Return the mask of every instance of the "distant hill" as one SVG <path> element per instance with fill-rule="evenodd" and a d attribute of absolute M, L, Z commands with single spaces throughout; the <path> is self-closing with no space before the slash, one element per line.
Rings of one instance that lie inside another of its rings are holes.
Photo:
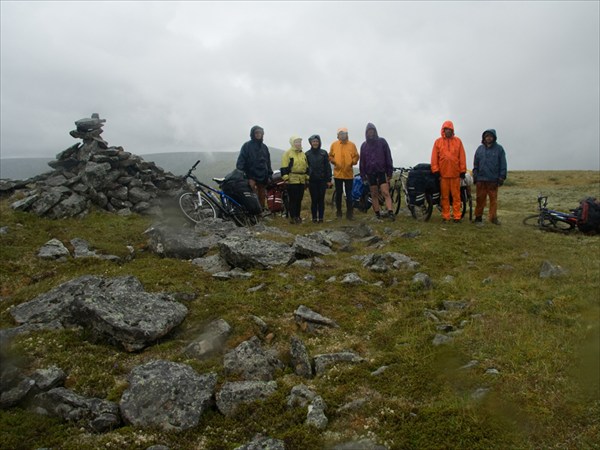
<path fill-rule="evenodd" d="M 138 155 L 146 161 L 153 162 L 164 170 L 175 175 L 183 175 L 198 160 L 202 160 L 194 173 L 201 179 L 210 181 L 211 177 L 223 177 L 234 169 L 240 151 L 234 152 L 189 152 L 148 154 Z M 0 179 L 24 180 L 53 170 L 48 164 L 54 158 L 2 158 L 0 162 Z M 274 170 L 279 168 L 283 151 L 275 148 L 270 148 L 272 164 Z"/>

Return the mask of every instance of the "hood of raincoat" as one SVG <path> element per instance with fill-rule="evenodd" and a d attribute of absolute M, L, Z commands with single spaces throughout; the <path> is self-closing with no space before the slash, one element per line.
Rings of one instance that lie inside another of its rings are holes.
<path fill-rule="evenodd" d="M 262 130 L 264 133 L 264 129 L 261 127 L 257 125 L 256 125 L 252 127 L 250 131 L 250 136 L 251 140 L 255 142 L 262 143 L 263 140 L 261 138 L 260 140 L 255 138 L 254 134 L 256 130 Z"/>
<path fill-rule="evenodd" d="M 317 139 L 319 143 L 319 147 L 318 148 L 320 149 L 322 145 L 322 142 L 320 136 L 317 134 L 310 136 L 308 140 L 310 146 L 312 149 L 312 146 L 311 141 Z"/>
<path fill-rule="evenodd" d="M 365 137 L 367 141 L 373 141 L 378 139 L 379 138 L 377 130 L 374 124 L 370 123 L 368 123 L 366 127 L 365 133 Z M 371 139 L 367 138 L 367 133 L 369 129 L 374 129 L 375 131 L 375 136 Z"/>
<path fill-rule="evenodd" d="M 489 133 L 490 134 L 494 137 L 494 144 L 497 140 L 497 134 L 495 129 L 486 129 L 482 134 L 482 143 L 485 144 L 484 139 L 485 135 Z"/>
<path fill-rule="evenodd" d="M 291 149 L 298 151 L 294 146 L 294 141 L 298 139 L 303 139 L 299 136 L 297 135 L 293 135 L 289 138 L 290 148 Z"/>
<path fill-rule="evenodd" d="M 453 132 L 453 136 L 454 134 L 454 127 L 453 122 L 448 120 L 443 123 L 441 130 L 441 136 L 445 138 L 444 129 L 445 128 L 450 128 Z"/>

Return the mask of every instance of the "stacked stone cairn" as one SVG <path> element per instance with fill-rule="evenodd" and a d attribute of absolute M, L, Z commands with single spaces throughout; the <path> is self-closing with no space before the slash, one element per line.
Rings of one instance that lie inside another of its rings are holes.
<path fill-rule="evenodd" d="M 81 119 L 75 122 L 76 128 L 70 132 L 71 137 L 83 141 L 70 147 L 57 155 L 56 159 L 47 164 L 55 170 L 19 183 L 14 183 L 11 190 L 20 192 L 21 199 L 11 204 L 12 209 L 32 212 L 38 215 L 53 218 L 80 217 L 88 213 L 93 205 L 105 210 L 124 215 L 135 213 L 160 216 L 162 212 L 161 205 L 166 201 L 171 201 L 183 187 L 183 180 L 157 166 L 154 162 L 146 162 L 140 157 L 124 151 L 122 147 L 112 147 L 100 137 L 105 120 L 100 118 L 95 112 L 90 118 Z"/>

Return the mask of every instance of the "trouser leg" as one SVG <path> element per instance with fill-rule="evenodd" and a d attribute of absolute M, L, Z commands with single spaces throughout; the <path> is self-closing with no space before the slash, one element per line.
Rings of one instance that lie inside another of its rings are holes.
<path fill-rule="evenodd" d="M 311 211 L 312 219 L 314 220 L 318 218 L 319 198 L 320 194 L 319 183 L 317 182 L 309 182 L 309 192 L 311 199 Z"/>
<path fill-rule="evenodd" d="M 452 199 L 452 208 L 453 218 L 456 220 L 460 220 L 462 216 L 462 205 L 460 193 L 460 177 L 450 178 L 450 188 Z"/>
<path fill-rule="evenodd" d="M 338 178 L 334 179 L 336 196 L 335 194 L 335 197 L 336 209 L 338 217 L 341 216 L 342 201 L 342 197 L 344 193 L 344 180 L 342 179 L 336 179 Z"/>
<path fill-rule="evenodd" d="M 323 220 L 324 216 L 325 202 L 325 198 L 327 190 L 327 183 L 325 182 L 320 182 L 317 194 L 317 208 L 318 220 Z"/>
<path fill-rule="evenodd" d="M 352 195 L 353 179 L 347 179 L 349 180 L 344 180 L 344 184 L 346 199 L 346 206 L 347 208 L 346 215 L 349 219 L 353 218 L 353 204 Z"/>
<path fill-rule="evenodd" d="M 475 217 L 482 217 L 484 209 L 486 205 L 487 191 L 487 183 L 483 182 L 476 182 L 476 198 Z"/>
<path fill-rule="evenodd" d="M 449 200 L 450 192 L 450 180 L 452 179 L 446 178 L 440 178 L 440 201 L 442 209 L 442 218 L 445 220 L 450 220 L 450 198 Z"/>
<path fill-rule="evenodd" d="M 489 183 L 488 192 L 490 203 L 488 217 L 490 222 L 497 218 L 497 207 L 498 185 L 495 183 Z"/>

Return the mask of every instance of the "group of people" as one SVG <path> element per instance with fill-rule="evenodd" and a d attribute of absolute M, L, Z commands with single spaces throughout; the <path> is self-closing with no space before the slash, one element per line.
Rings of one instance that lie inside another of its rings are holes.
<path fill-rule="evenodd" d="M 388 219 L 394 220 L 389 185 L 393 170 L 393 165 L 390 147 L 385 139 L 379 136 L 375 125 L 368 123 L 365 132 L 365 139 L 360 148 L 360 153 L 354 143 L 348 139 L 348 129 L 342 128 L 337 129 L 337 140 L 331 144 L 329 152 L 323 149 L 320 136 L 316 134 L 307 139 L 311 148 L 305 152 L 302 147 L 302 138 L 295 135 L 289 138 L 290 148 L 282 155 L 281 174 L 287 185 L 289 200 L 289 218 L 291 223 L 301 223 L 300 211 L 304 193 L 307 186 L 311 197 L 311 208 L 312 222 L 323 223 L 326 189 L 335 185 L 336 218 L 342 218 L 342 200 L 345 195 L 346 219 L 353 220 L 353 206 L 352 191 L 355 167 L 358 163 L 360 178 L 369 184 L 371 198 L 384 198 Z M 452 220 L 457 223 L 461 221 L 461 207 L 460 186 L 467 173 L 465 150 L 461 140 L 455 135 L 453 122 L 447 121 L 442 124 L 441 137 L 435 140 L 431 155 L 431 172 L 439 179 L 442 211 L 442 220 L 446 222 Z M 476 186 L 475 223 L 482 223 L 485 206 L 489 198 L 488 221 L 499 225 L 497 214 L 498 189 L 507 178 L 507 165 L 505 151 L 497 141 L 497 134 L 493 128 L 483 131 L 481 144 L 475 152 L 473 168 L 473 180 Z M 269 149 L 263 142 L 264 129 L 255 125 L 250 132 L 250 140 L 243 144 L 235 167 L 245 173 L 263 208 L 266 200 L 266 190 L 273 174 Z M 383 218 L 378 201 L 373 201 L 372 205 L 376 218 Z"/>

